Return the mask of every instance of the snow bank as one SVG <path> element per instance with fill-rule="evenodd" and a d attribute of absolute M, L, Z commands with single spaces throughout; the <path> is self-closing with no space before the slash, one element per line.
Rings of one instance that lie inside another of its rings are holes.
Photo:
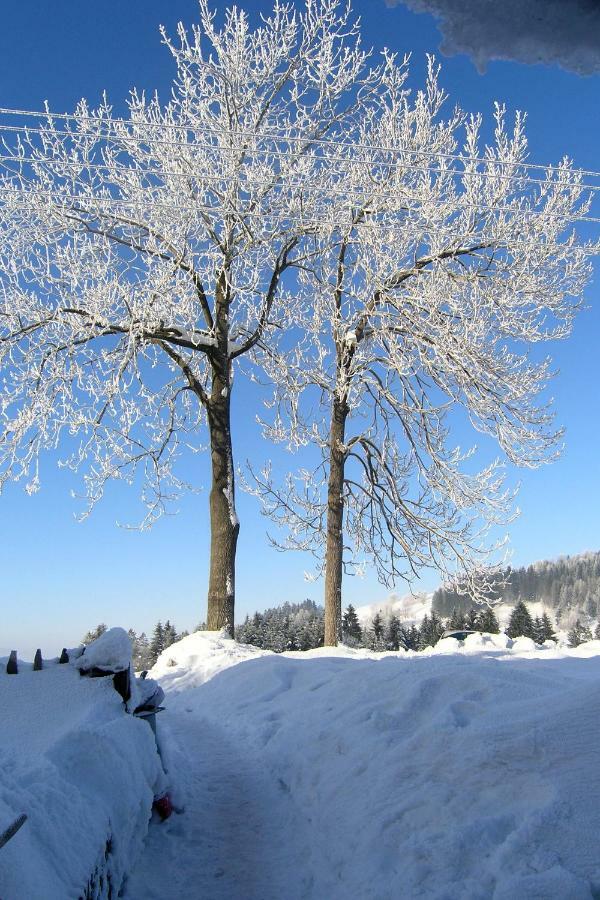
<path fill-rule="evenodd" d="M 237 664 L 268 655 L 273 656 L 273 652 L 235 642 L 225 630 L 219 632 L 199 631 L 191 634 L 164 650 L 149 673 L 149 677 L 158 680 L 166 691 L 174 693 L 200 686 L 220 672 Z"/>
<path fill-rule="evenodd" d="M 21 830 L 0 850 L 0 897 L 4 900 L 64 900 L 83 896 L 93 872 L 104 873 L 104 888 L 93 897 L 108 897 L 109 880 L 115 897 L 124 877 L 140 851 L 147 829 L 154 795 L 160 788 L 163 774 L 152 733 L 147 723 L 124 713 L 122 699 L 114 690 L 111 678 L 82 678 L 72 665 L 51 665 L 38 673 L 20 668 L 19 675 L 0 674 L 0 823 L 7 824 L 24 812 L 28 818 Z"/>
<path fill-rule="evenodd" d="M 130 666 L 132 650 L 131 640 L 125 630 L 118 627 L 109 629 L 85 648 L 85 652 L 74 662 L 75 667 L 82 671 L 88 671 L 94 668 L 109 672 L 114 672 L 126 670 Z"/>
<path fill-rule="evenodd" d="M 600 739 L 600 645 L 571 651 L 558 648 L 511 647 L 499 637 L 481 636 L 462 646 L 443 641 L 429 653 L 374 654 L 346 650 L 280 655 L 259 652 L 212 634 L 188 637 L 164 653 L 154 672 L 168 693 L 167 725 L 177 737 L 181 768 L 187 775 L 188 808 L 177 824 L 153 839 L 131 882 L 131 900 L 184 896 L 210 896 L 212 900 L 348 899 L 387 900 L 398 897 L 474 900 L 530 898 L 557 900 L 600 897 L 600 782 L 597 776 L 597 750 Z M 178 662 L 170 669 L 167 655 Z"/>

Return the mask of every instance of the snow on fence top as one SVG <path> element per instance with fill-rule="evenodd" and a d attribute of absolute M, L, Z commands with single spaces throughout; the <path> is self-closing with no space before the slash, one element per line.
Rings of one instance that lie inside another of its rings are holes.
<path fill-rule="evenodd" d="M 137 717 L 126 714 L 122 697 L 115 691 L 111 677 L 82 678 L 78 669 L 91 668 L 112 672 L 122 666 L 128 671 L 130 655 L 121 629 L 112 629 L 65 666 L 56 660 L 44 661 L 41 671 L 19 661 L 17 677 L 6 672 L 7 659 L 0 660 L 0 833 L 25 814 L 25 823 L 0 849 L 0 897 L 4 900 L 27 900 L 34 897 L 57 900 L 69 897 L 115 897 L 145 838 L 154 797 L 164 792 L 165 778 L 151 728 Z M 103 875 L 103 887 L 92 883 L 100 871 Z"/>

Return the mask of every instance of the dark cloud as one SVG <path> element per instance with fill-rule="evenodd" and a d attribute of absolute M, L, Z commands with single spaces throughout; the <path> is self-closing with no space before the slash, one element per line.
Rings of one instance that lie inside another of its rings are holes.
<path fill-rule="evenodd" d="M 441 49 L 446 56 L 464 52 L 470 56 L 481 71 L 490 60 L 500 59 L 531 63 L 557 64 L 568 70 L 585 76 L 600 71 L 600 0 L 384 0 L 389 7 L 402 3 L 414 11 L 431 13 L 438 19 L 443 38 Z"/>

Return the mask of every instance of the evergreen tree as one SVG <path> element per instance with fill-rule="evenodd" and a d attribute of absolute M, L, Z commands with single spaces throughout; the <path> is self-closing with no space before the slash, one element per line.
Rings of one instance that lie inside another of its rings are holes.
<path fill-rule="evenodd" d="M 359 645 L 362 639 L 362 630 L 354 607 L 350 604 L 347 608 L 342 619 L 342 625 L 343 641 L 353 646 Z"/>
<path fill-rule="evenodd" d="M 420 637 L 420 632 L 418 627 L 414 623 L 408 631 L 405 638 L 408 649 L 416 651 L 419 649 Z"/>
<path fill-rule="evenodd" d="M 596 640 L 600 640 L 600 621 L 596 626 L 594 633 L 594 637 Z"/>
<path fill-rule="evenodd" d="M 582 623 L 578 618 L 568 634 L 568 639 L 570 647 L 576 647 L 585 642 L 592 640 L 592 633 L 590 628 Z"/>
<path fill-rule="evenodd" d="M 154 630 L 152 639 L 150 643 L 150 657 L 153 663 L 158 659 L 158 657 L 165 647 L 164 638 L 164 630 L 161 621 L 159 620 L 156 625 Z"/>
<path fill-rule="evenodd" d="M 418 641 L 418 649 L 422 650 L 431 645 L 431 629 L 429 617 L 426 613 L 423 617 L 420 627 L 418 630 L 419 634 Z"/>
<path fill-rule="evenodd" d="M 175 628 L 168 619 L 163 626 L 163 650 L 170 646 L 178 640 L 178 636 Z"/>
<path fill-rule="evenodd" d="M 144 631 L 139 635 L 137 635 L 133 648 L 132 659 L 134 670 L 138 672 L 150 669 L 153 665 L 153 661 L 149 641 Z"/>
<path fill-rule="evenodd" d="M 481 611 L 479 617 L 478 628 L 481 632 L 491 634 L 498 634 L 500 629 L 498 620 L 492 607 L 486 606 Z"/>
<path fill-rule="evenodd" d="M 467 630 L 478 631 L 480 630 L 480 611 L 472 606 L 467 612 L 465 616 L 465 627 Z"/>
<path fill-rule="evenodd" d="M 430 630 L 430 635 L 431 645 L 434 646 L 441 638 L 445 630 L 444 625 L 441 619 L 433 609 L 431 615 L 429 624 Z"/>
<path fill-rule="evenodd" d="M 392 614 L 387 625 L 386 636 L 386 645 L 388 649 L 397 651 L 401 648 L 406 649 L 403 632 L 399 619 L 396 615 Z"/>
<path fill-rule="evenodd" d="M 95 628 L 90 630 L 86 633 L 82 639 L 82 644 L 86 645 L 86 646 L 94 641 L 107 631 L 107 626 L 103 623 L 99 623 Z"/>
<path fill-rule="evenodd" d="M 552 622 L 547 612 L 544 612 L 541 619 L 542 625 L 542 643 L 547 640 L 556 640 L 557 637 L 553 627 Z"/>
<path fill-rule="evenodd" d="M 465 627 L 465 612 L 456 606 L 452 608 L 452 612 L 447 624 L 447 630 L 463 630 Z"/>
<path fill-rule="evenodd" d="M 370 649 L 377 651 L 382 651 L 386 649 L 385 639 L 384 638 L 385 626 L 380 612 L 377 612 L 373 618 L 369 632 L 369 643 Z"/>
<path fill-rule="evenodd" d="M 508 627 L 505 633 L 511 638 L 516 638 L 520 636 L 525 636 L 534 639 L 533 622 L 531 616 L 527 607 L 523 600 L 519 600 L 517 604 L 514 608 L 511 614 Z"/>
<path fill-rule="evenodd" d="M 541 618 L 537 615 L 533 620 L 533 638 L 537 644 L 543 643 L 543 624 Z"/>

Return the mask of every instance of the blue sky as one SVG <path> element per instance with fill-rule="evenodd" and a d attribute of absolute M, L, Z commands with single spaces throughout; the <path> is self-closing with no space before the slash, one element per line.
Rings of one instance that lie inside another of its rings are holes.
<path fill-rule="evenodd" d="M 180 628 L 189 628 L 204 617 L 208 546 L 207 493 L 184 498 L 177 516 L 165 518 L 148 534 L 115 528 L 115 522 L 135 518 L 138 498 L 121 486 L 113 488 L 88 521 L 76 523 L 70 489 L 78 486 L 48 458 L 44 466 L 43 490 L 30 499 L 19 486 L 10 486 L 0 498 L 0 558 L 1 584 L 0 654 L 14 646 L 27 656 L 38 645 L 49 653 L 76 642 L 87 628 L 101 621 L 149 631 L 158 618 L 170 618 Z M 5 8 L 0 36 L 0 106 L 39 109 L 45 99 L 55 111 L 70 111 L 81 96 L 94 102 L 105 89 L 117 108 L 133 85 L 167 95 L 172 71 L 171 57 L 160 43 L 158 25 L 164 23 L 172 33 L 179 18 L 190 24 L 198 14 L 195 0 L 105 0 L 97 5 L 58 0 L 51 4 L 22 0 Z M 587 293 L 589 309 L 581 314 L 571 341 L 553 347 L 553 356 L 561 373 L 553 386 L 558 420 L 567 427 L 565 456 L 557 463 L 536 472 L 521 472 L 520 519 L 510 527 L 514 565 L 599 548 L 600 469 L 598 462 L 600 427 L 598 414 L 600 303 L 596 284 Z M 527 112 L 532 162 L 555 162 L 567 153 L 583 168 L 600 169 L 600 76 L 581 77 L 553 66 L 493 61 L 481 75 L 468 57 L 461 55 L 442 59 L 442 81 L 454 103 L 489 116 L 495 99 Z M 253 499 L 240 494 L 238 504 L 242 524 L 238 560 L 238 618 L 255 609 L 310 597 L 320 601 L 321 584 L 307 584 L 302 576 L 310 561 L 269 549 L 265 533 L 267 526 Z M 413 54 L 413 86 L 420 84 L 426 52 L 437 52 L 441 37 L 431 15 L 417 15 L 400 4 L 390 9 L 383 0 L 355 0 L 354 9 L 362 17 L 365 43 Z M 286 462 L 263 445 L 244 404 L 238 404 L 239 416 L 235 426 L 238 463 L 248 455 L 258 462 L 270 454 L 281 467 Z M 370 575 L 361 580 L 346 579 L 344 602 L 357 604 L 383 600 L 387 591 Z M 270 4 L 248 0 L 243 5 L 252 12 L 267 10 Z M 435 588 L 438 579 L 428 573 L 421 586 Z M 207 461 L 195 459 L 201 481 Z"/>

